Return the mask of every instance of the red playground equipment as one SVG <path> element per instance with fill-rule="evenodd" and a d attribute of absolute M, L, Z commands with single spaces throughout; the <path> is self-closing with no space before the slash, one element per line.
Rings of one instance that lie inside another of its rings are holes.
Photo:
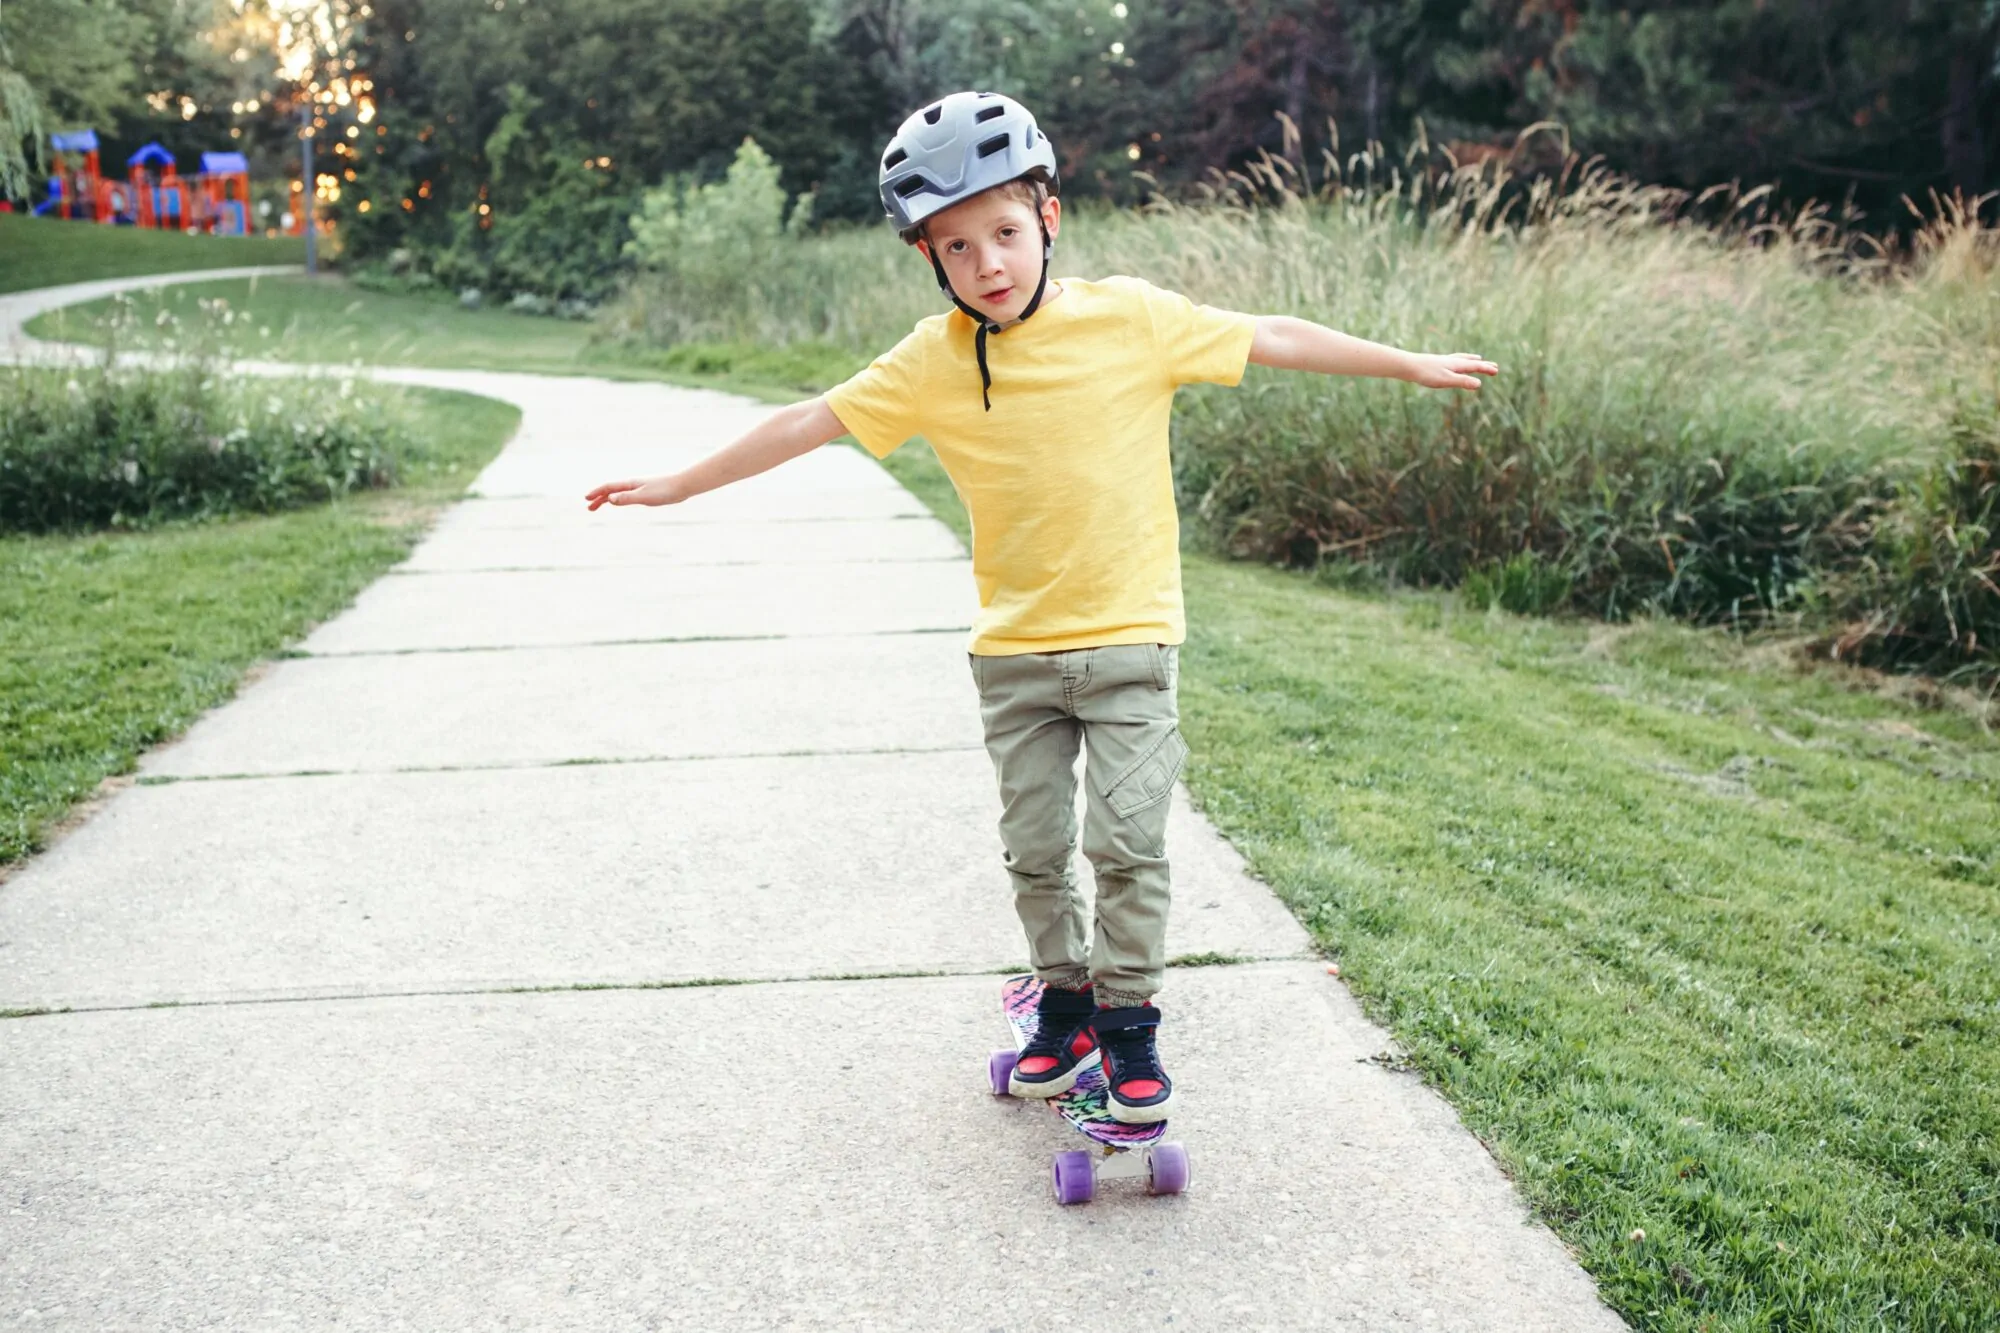
<path fill-rule="evenodd" d="M 203 152 L 202 157 L 202 172 L 197 178 L 196 222 L 198 226 L 216 235 L 248 235 L 251 223 L 247 158 L 240 152 Z"/>
<path fill-rule="evenodd" d="M 49 199 L 34 210 L 37 215 L 51 214 L 64 219 L 99 221 L 110 220 L 122 205 L 122 192 L 112 183 L 103 181 L 100 174 L 98 140 L 93 130 L 85 130 L 51 135 L 55 174 L 49 180 Z M 112 198 L 115 189 L 120 198 Z"/>
<path fill-rule="evenodd" d="M 145 145 L 128 160 L 129 178 L 135 203 L 135 221 L 139 227 L 166 230 L 187 230 L 192 226 L 186 185 L 177 175 L 174 157 L 156 141 Z"/>
<path fill-rule="evenodd" d="M 253 224 L 247 159 L 241 152 L 204 152 L 201 172 L 189 180 L 177 175 L 175 157 L 158 142 L 148 143 L 128 159 L 128 180 L 105 180 L 100 175 L 98 138 L 91 129 L 50 135 L 56 173 L 50 177 L 48 198 L 34 209 L 35 215 L 179 231 L 205 231 L 223 235 L 250 235 Z"/>

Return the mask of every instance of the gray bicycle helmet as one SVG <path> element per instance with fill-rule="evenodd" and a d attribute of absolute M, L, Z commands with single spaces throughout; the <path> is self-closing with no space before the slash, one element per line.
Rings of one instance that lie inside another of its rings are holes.
<path fill-rule="evenodd" d="M 914 243 L 925 219 L 982 191 L 1026 176 L 1042 180 L 1052 196 L 1060 190 L 1054 147 L 1024 106 L 998 93 L 967 91 L 950 94 L 906 118 L 883 152 L 878 189 L 887 214 L 905 243 Z M 957 296 L 934 250 L 930 257 L 940 289 L 979 326 L 974 344 L 982 381 L 982 400 L 989 411 L 991 377 L 986 354 L 986 336 L 1003 330 Z M 1043 243 L 1042 277 L 1019 319 L 1025 320 L 1038 309 L 1048 278 L 1053 241 L 1038 216 Z"/>
<path fill-rule="evenodd" d="M 1053 147 L 1025 107 L 1002 94 L 972 91 L 952 93 L 908 117 L 884 150 L 878 188 L 888 215 L 906 242 L 914 240 L 918 226 L 930 216 L 987 189 L 1026 176 L 1039 176 L 1057 193 L 1057 166 Z"/>

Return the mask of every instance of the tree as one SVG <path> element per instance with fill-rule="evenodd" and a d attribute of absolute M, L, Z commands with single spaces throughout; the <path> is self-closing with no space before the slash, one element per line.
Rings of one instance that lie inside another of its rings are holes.
<path fill-rule="evenodd" d="M 1383 54 L 1400 75 L 1402 103 L 1448 140 L 1505 141 L 1521 126 L 1544 118 L 1562 122 L 1579 151 L 1603 154 L 1613 167 L 1650 181 L 1696 189 L 1733 179 L 1776 183 L 1792 199 L 1854 197 L 1884 218 L 1898 195 L 1958 185 L 1969 192 L 1995 184 L 1993 146 L 1981 132 L 1996 113 L 1995 48 L 2000 16 L 1996 0 L 1841 0 L 1458 0 L 1413 11 L 1395 30 L 1400 40 Z"/>
<path fill-rule="evenodd" d="M 6 64 L 4 48 L 0 48 L 0 198 L 26 199 L 33 179 L 42 169 L 45 159 L 41 149 L 43 131 L 39 101 L 27 80 Z"/>
<path fill-rule="evenodd" d="M 493 7 L 381 0 L 354 56 L 381 99 L 381 130 L 366 150 L 371 225 L 356 231 L 364 256 L 410 245 L 426 256 L 440 277 L 563 294 L 599 295 L 614 277 L 640 192 L 673 172 L 720 177 L 744 137 L 754 137 L 779 165 L 789 193 L 852 177 L 853 152 L 886 114 L 881 92 L 855 59 L 814 38 L 806 0 L 497 0 Z"/>

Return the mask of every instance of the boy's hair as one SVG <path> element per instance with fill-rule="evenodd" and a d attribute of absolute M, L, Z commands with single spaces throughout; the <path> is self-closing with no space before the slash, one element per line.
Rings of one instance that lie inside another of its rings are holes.
<path fill-rule="evenodd" d="M 999 194 L 1023 205 L 1038 214 L 1044 202 L 1051 196 L 1046 183 L 1037 176 L 1023 176 L 999 184 L 970 197 L 975 199 L 989 193 Z M 903 235 L 906 244 L 914 245 L 918 240 L 930 241 L 929 228 L 930 218 L 926 218 Z"/>

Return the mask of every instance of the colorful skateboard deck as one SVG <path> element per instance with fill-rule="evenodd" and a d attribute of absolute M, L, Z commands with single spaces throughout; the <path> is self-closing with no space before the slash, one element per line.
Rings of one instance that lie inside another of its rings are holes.
<path fill-rule="evenodd" d="M 1054 1163 L 1054 1187 L 1058 1203 L 1086 1202 L 1093 1196 L 1095 1180 L 1123 1177 L 1144 1177 L 1152 1193 L 1177 1193 L 1185 1188 L 1188 1173 L 1186 1152 L 1180 1144 L 1165 1141 L 1167 1121 L 1135 1125 L 1118 1121 L 1110 1115 L 1108 1086 L 1101 1062 L 1084 1069 L 1070 1091 L 1045 1099 L 1047 1105 L 1078 1132 L 1098 1146 L 1098 1152 L 1059 1152 Z M 1043 982 L 1031 975 L 1009 977 L 1002 987 L 1002 1008 L 1013 1032 L 1015 1050 L 996 1052 L 989 1062 L 989 1087 L 996 1096 L 1009 1096 L 1008 1080 L 1016 1060 L 1036 1031 Z"/>

